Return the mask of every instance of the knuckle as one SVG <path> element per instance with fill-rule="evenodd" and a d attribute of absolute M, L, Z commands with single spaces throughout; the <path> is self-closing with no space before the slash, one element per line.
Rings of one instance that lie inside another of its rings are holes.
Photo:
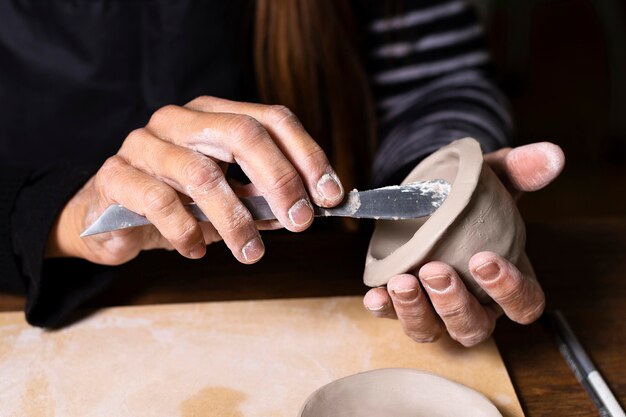
<path fill-rule="evenodd" d="M 192 220 L 184 222 L 180 227 L 176 227 L 176 234 L 170 238 L 168 240 L 172 243 L 176 244 L 180 246 L 189 246 L 191 249 L 191 246 L 196 244 L 197 239 L 194 238 L 198 231 L 198 226 L 196 222 Z"/>
<path fill-rule="evenodd" d="M 126 137 L 118 153 L 118 154 L 123 155 L 127 158 L 131 157 L 139 152 L 136 151 L 142 152 L 146 138 L 149 135 L 145 128 L 138 128 L 131 131 Z"/>
<path fill-rule="evenodd" d="M 542 314 L 545 308 L 545 297 L 541 296 L 541 298 L 535 303 L 528 310 L 523 312 L 520 316 L 515 318 L 515 321 L 520 324 L 526 325 L 531 323 L 538 319 Z"/>
<path fill-rule="evenodd" d="M 139 128 L 132 130 L 127 136 L 124 142 L 123 147 L 128 145 L 129 144 L 133 145 L 136 141 L 137 142 L 141 143 L 145 138 L 147 134 L 146 129 L 144 128 Z"/>
<path fill-rule="evenodd" d="M 163 186 L 151 185 L 144 190 L 142 198 L 143 203 L 149 212 L 162 216 L 167 216 L 174 211 L 179 200 L 177 194 L 170 188 Z"/>
<path fill-rule="evenodd" d="M 188 103 L 188 105 L 197 108 L 205 110 L 205 109 L 209 110 L 212 106 L 212 102 L 214 101 L 214 98 L 210 96 L 206 95 L 202 95 L 197 97 Z"/>
<path fill-rule="evenodd" d="M 305 166 L 308 167 L 308 171 L 312 173 L 317 173 L 317 175 L 321 175 L 322 172 L 326 172 L 330 166 L 328 159 L 325 153 L 320 146 L 313 142 L 304 150 L 303 155 L 303 159 L 305 162 Z"/>
<path fill-rule="evenodd" d="M 469 316 L 469 309 L 467 304 L 463 301 L 457 300 L 453 303 L 446 304 L 437 308 L 438 315 L 445 321 L 454 322 L 462 322 L 466 321 Z"/>
<path fill-rule="evenodd" d="M 157 126 L 161 124 L 166 123 L 170 121 L 175 118 L 178 113 L 180 109 L 179 107 L 175 105 L 170 104 L 162 107 L 156 110 L 152 115 L 147 125 L 155 125 Z"/>
<path fill-rule="evenodd" d="M 269 119 L 272 124 L 278 126 L 285 126 L 290 127 L 297 126 L 301 126 L 300 122 L 296 115 L 287 107 L 283 105 L 270 105 L 268 111 L 269 115 Z"/>
<path fill-rule="evenodd" d="M 327 165 L 328 161 L 325 153 L 322 148 L 316 144 L 311 147 L 307 153 L 306 157 L 314 166 Z"/>
<path fill-rule="evenodd" d="M 107 178 L 114 177 L 118 175 L 120 170 L 124 163 L 123 159 L 119 155 L 115 155 L 106 159 L 105 161 L 99 170 L 96 176 L 96 180 L 97 184 L 100 184 L 100 180 Z"/>
<path fill-rule="evenodd" d="M 250 234 L 246 232 L 248 228 L 253 227 L 253 220 L 251 215 L 247 209 L 241 204 L 237 204 L 229 214 L 227 219 L 225 223 L 226 225 L 225 233 L 231 236 L 241 235 L 242 236 L 246 236 Z"/>
<path fill-rule="evenodd" d="M 289 168 L 281 171 L 272 176 L 267 190 L 271 193 L 287 194 L 296 187 L 299 177 L 299 176 L 295 169 Z"/>
<path fill-rule="evenodd" d="M 523 288 L 520 288 L 520 282 L 515 284 L 506 284 L 500 289 L 499 293 L 496 298 L 498 303 L 504 307 L 506 307 L 509 309 L 517 309 L 524 305 L 524 301 L 526 297 L 526 291 L 523 291 Z"/>
<path fill-rule="evenodd" d="M 98 171 L 94 178 L 94 188 L 100 192 L 104 192 L 104 190 L 108 189 L 111 183 L 111 179 L 114 178 L 119 177 L 125 163 L 123 158 L 117 155 L 114 155 L 106 159 Z"/>
<path fill-rule="evenodd" d="M 430 319 L 432 320 L 426 309 L 413 307 L 414 308 L 404 308 L 397 312 L 398 316 L 402 318 L 402 320 L 411 326 L 416 327 L 426 322 Z"/>
<path fill-rule="evenodd" d="M 183 176 L 187 181 L 189 191 L 192 192 L 200 191 L 205 193 L 212 189 L 216 188 L 223 182 L 224 178 L 222 172 L 216 164 L 204 157 L 195 157 L 182 168 Z"/>
<path fill-rule="evenodd" d="M 265 140 L 269 138 L 269 135 L 260 122 L 250 116 L 244 115 L 238 115 L 233 118 L 231 129 L 234 135 L 233 141 L 235 145 L 239 145 L 244 148 L 254 144 L 261 140 Z"/>

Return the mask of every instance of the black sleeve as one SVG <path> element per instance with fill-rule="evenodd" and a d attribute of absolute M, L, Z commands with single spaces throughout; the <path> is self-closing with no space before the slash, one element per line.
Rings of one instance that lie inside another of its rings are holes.
<path fill-rule="evenodd" d="M 45 327 L 54 327 L 60 323 L 65 316 L 86 300 L 102 290 L 113 278 L 111 268 L 95 265 L 79 259 L 56 259 L 44 260 L 45 246 L 50 232 L 56 219 L 64 205 L 87 180 L 95 170 L 66 163 L 59 163 L 43 169 L 36 170 L 14 167 L 2 167 L 0 206 L 0 262 L 2 269 L 0 284 L 2 290 L 25 294 L 27 298 L 25 311 L 28 322 L 33 325 Z"/>
<path fill-rule="evenodd" d="M 1 183 L 0 188 L 0 263 L 1 267 L 0 280 L 0 290 L 21 293 L 25 292 L 25 286 L 18 266 L 18 262 L 13 245 L 12 225 L 10 219 L 13 211 L 16 198 L 31 174 L 31 170 L 26 168 L 10 167 L 0 167 L 0 179 Z"/>
<path fill-rule="evenodd" d="M 482 26 L 473 7 L 466 1 L 404 0 L 399 7 L 390 10 L 379 6 L 368 25 L 370 71 L 380 124 L 378 150 L 374 160 L 373 175 L 377 186 L 400 182 L 420 160 L 452 141 L 469 136 L 479 141 L 484 153 L 508 146 L 512 131 L 512 124 L 508 109 L 508 101 L 493 81 L 491 65 Z"/>

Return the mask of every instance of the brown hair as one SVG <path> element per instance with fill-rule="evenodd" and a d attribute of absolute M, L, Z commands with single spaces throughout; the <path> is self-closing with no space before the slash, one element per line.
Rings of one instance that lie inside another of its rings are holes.
<path fill-rule="evenodd" d="M 374 144 L 374 112 L 368 83 L 358 46 L 358 29 L 349 0 L 256 0 L 256 9 L 254 29 L 254 59 L 258 88 L 263 102 L 286 105 L 298 116 L 307 130 L 326 151 L 344 186 L 351 187 L 363 184 L 369 173 L 369 167 Z"/>

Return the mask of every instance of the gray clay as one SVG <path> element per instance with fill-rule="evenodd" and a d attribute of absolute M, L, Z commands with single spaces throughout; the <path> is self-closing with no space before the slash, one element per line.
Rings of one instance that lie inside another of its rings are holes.
<path fill-rule="evenodd" d="M 417 274 L 420 267 L 430 261 L 443 261 L 454 267 L 471 291 L 484 303 L 490 298 L 474 281 L 468 268 L 468 262 L 474 254 L 483 251 L 492 251 L 506 258 L 515 264 L 523 257 L 526 236 L 524 224 L 513 198 L 490 168 L 484 161 L 480 145 L 474 139 L 466 138 L 454 142 L 424 159 L 407 177 L 402 184 L 431 179 L 445 179 L 451 183 L 451 191 L 444 203 L 430 217 L 413 220 L 389 221 L 378 221 L 370 242 L 366 262 L 364 277 L 365 284 L 372 287 L 385 285 L 392 276 L 403 273 Z"/>
<path fill-rule="evenodd" d="M 452 417 L 463 416 L 486 417 L 503 417 L 496 407 L 483 395 L 465 386 L 436 375 L 412 369 L 398 368 L 386 368 L 361 373 L 336 380 L 314 392 L 306 401 L 298 417 L 329 417 L 333 416 L 350 417 Z"/>

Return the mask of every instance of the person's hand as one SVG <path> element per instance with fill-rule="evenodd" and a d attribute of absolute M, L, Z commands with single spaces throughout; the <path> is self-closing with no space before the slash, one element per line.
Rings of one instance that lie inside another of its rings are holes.
<path fill-rule="evenodd" d="M 466 346 L 473 346 L 488 338 L 494 329 L 496 320 L 503 313 L 516 322 L 523 324 L 531 323 L 542 314 L 545 304 L 544 294 L 536 278 L 530 263 L 524 254 L 517 266 L 493 252 L 479 252 L 469 260 L 469 270 L 476 281 L 494 301 L 483 305 L 469 292 L 455 270 L 447 264 L 440 262 L 429 262 L 419 269 L 418 278 L 408 273 L 392 277 L 385 288 L 373 288 L 365 295 L 364 306 L 377 317 L 397 318 L 408 336 L 418 342 L 433 342 L 446 330 L 451 337 Z M 507 148 L 485 155 L 485 159 L 515 198 L 519 198 L 523 192 L 539 190 L 551 182 L 562 172 L 565 160 L 562 150 L 556 145 L 549 143 L 537 143 L 512 149 Z"/>
<path fill-rule="evenodd" d="M 200 97 L 182 107 L 170 105 L 155 112 L 146 126 L 130 133 L 116 155 L 108 159 L 99 170 L 67 204 L 58 218 L 47 244 L 46 257 L 68 256 L 83 258 L 95 263 L 115 265 L 131 260 L 142 250 L 158 248 L 174 249 L 187 258 L 199 258 L 205 255 L 207 244 L 223 239 L 238 261 L 248 264 L 256 262 L 263 256 L 265 250 L 258 229 L 282 227 L 294 232 L 304 231 L 312 222 L 314 217 L 311 202 L 324 207 L 332 207 L 343 200 L 344 191 L 324 152 L 308 134 L 294 115 L 285 107 L 236 102 L 210 97 Z M 80 233 L 89 225 L 111 204 L 120 204 L 133 211 L 146 216 L 153 225 L 79 238 Z M 255 223 L 237 195 L 258 193 L 264 196 L 278 220 Z M 224 173 L 228 163 L 238 163 L 252 182 L 247 186 L 238 186 L 226 180 Z M 182 204 L 191 200 L 195 201 L 211 222 L 198 223 Z"/>

